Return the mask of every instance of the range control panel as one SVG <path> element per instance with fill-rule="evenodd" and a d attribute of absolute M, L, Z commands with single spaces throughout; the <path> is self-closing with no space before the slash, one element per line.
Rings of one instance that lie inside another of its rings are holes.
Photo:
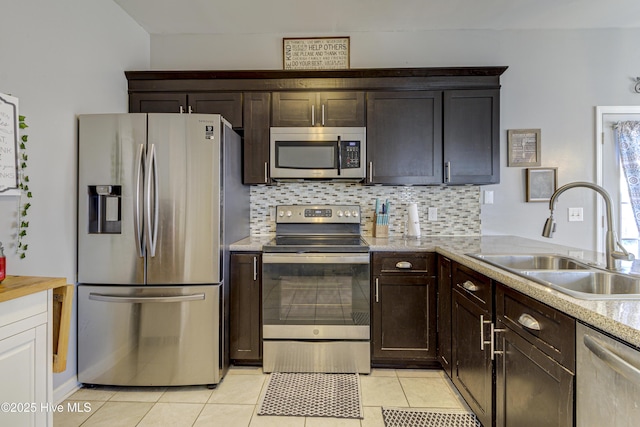
<path fill-rule="evenodd" d="M 276 207 L 276 223 L 360 223 L 360 205 L 280 205 Z"/>

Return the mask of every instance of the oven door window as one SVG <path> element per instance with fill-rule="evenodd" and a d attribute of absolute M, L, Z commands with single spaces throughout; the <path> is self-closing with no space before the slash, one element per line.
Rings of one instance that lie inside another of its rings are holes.
<path fill-rule="evenodd" d="M 263 325 L 369 325 L 370 288 L 369 281 L 369 264 L 336 262 L 320 263 L 265 263 L 263 273 Z"/>
<path fill-rule="evenodd" d="M 278 168 L 291 169 L 337 169 L 337 141 L 276 141 L 275 145 L 276 165 Z"/>

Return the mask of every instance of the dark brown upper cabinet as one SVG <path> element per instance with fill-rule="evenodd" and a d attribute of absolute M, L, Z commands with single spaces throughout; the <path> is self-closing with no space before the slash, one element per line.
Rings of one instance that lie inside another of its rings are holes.
<path fill-rule="evenodd" d="M 244 136 L 244 184 L 270 184 L 268 173 L 269 126 L 327 126 L 336 127 L 367 126 L 368 166 L 367 183 L 396 185 L 491 184 L 499 182 L 499 107 L 500 76 L 508 67 L 445 67 L 439 68 L 413 68 L 314 70 L 127 71 L 130 112 L 173 112 L 220 113 Z"/>
<path fill-rule="evenodd" d="M 385 91 L 367 93 L 367 182 L 371 184 L 423 185 L 442 184 L 442 92 L 428 91 Z"/>
<path fill-rule="evenodd" d="M 443 138 L 444 168 L 445 173 L 444 184 L 493 184 L 499 182 L 500 175 L 500 140 L 499 136 L 500 98 L 499 90 L 452 90 L 444 92 L 444 106 L 443 115 L 444 119 Z"/>
<path fill-rule="evenodd" d="M 234 128 L 242 128 L 243 124 L 243 113 L 242 94 L 234 92 L 222 92 L 218 93 L 136 93 L 130 95 L 129 104 L 129 112 L 135 113 L 139 112 L 150 113 L 189 113 L 212 114 L 220 114 L 231 123 Z"/>
<path fill-rule="evenodd" d="M 286 127 L 312 127 L 316 126 L 335 127 L 360 127 L 365 125 L 364 92 L 352 91 L 345 92 L 274 92 L 272 106 L 272 125 Z"/>
<path fill-rule="evenodd" d="M 269 151 L 271 98 L 271 94 L 267 92 L 250 92 L 244 94 L 244 122 L 243 155 L 244 160 L 243 169 L 243 184 L 266 184 L 270 182 L 269 171 Z"/>

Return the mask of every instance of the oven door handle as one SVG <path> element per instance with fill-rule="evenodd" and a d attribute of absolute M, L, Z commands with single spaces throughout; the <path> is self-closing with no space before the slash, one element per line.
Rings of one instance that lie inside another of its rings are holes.
<path fill-rule="evenodd" d="M 334 253 L 316 253 L 292 254 L 288 253 L 282 254 L 265 253 L 263 256 L 263 264 L 283 264 L 287 263 L 296 264 L 369 264 L 370 262 L 368 253 L 364 254 Z"/>

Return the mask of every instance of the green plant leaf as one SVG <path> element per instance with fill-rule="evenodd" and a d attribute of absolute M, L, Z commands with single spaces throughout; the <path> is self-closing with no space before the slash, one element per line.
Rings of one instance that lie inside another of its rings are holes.
<path fill-rule="evenodd" d="M 22 259 L 26 258 L 26 254 L 24 252 L 20 254 L 20 259 Z"/>

